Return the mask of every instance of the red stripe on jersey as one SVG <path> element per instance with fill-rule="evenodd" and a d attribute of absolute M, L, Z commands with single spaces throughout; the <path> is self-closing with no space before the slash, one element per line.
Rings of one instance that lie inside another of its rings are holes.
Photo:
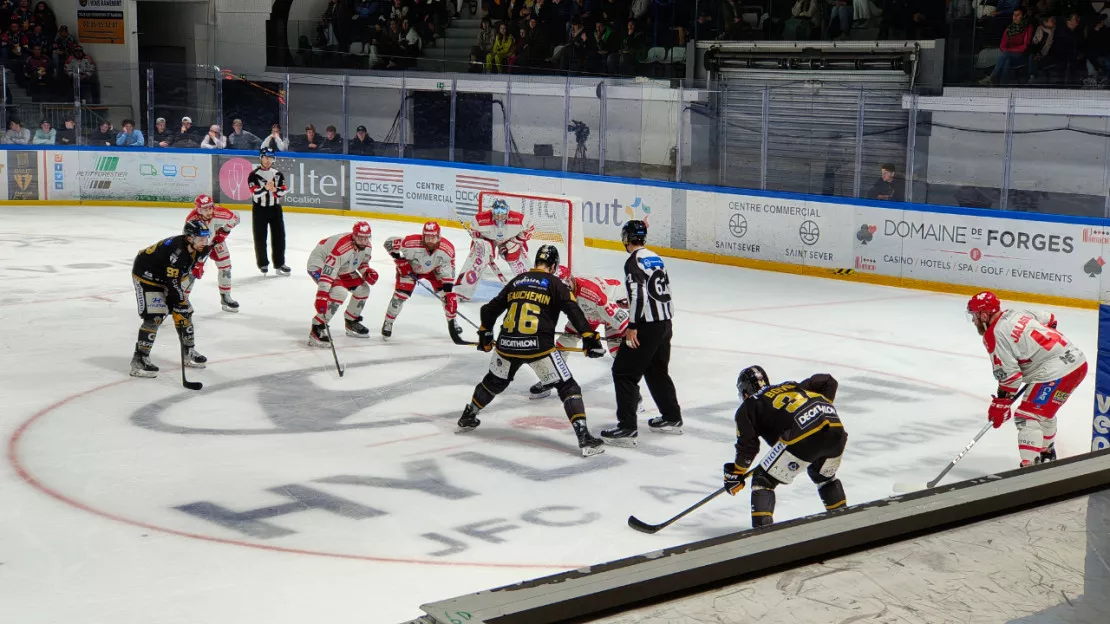
<path fill-rule="evenodd" d="M 232 211 L 221 206 L 216 206 L 213 214 L 213 218 L 218 219 L 230 221 L 236 219 L 236 215 Z"/>
<path fill-rule="evenodd" d="M 577 298 L 578 297 L 594 303 L 599 306 L 604 307 L 607 303 L 607 297 L 597 284 L 589 280 L 575 278 L 578 288 Z"/>
<path fill-rule="evenodd" d="M 453 260 L 455 257 L 455 250 L 453 244 L 449 241 L 441 237 L 439 244 L 439 249 L 447 254 L 449 258 Z"/>
<path fill-rule="evenodd" d="M 339 257 L 354 250 L 353 238 L 353 234 L 346 234 L 337 241 L 330 253 L 330 255 Z"/>

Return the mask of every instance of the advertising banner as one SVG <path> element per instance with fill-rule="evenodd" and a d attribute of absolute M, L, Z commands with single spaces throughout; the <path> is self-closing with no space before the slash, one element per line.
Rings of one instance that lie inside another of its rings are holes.
<path fill-rule="evenodd" d="M 671 217 L 672 189 L 664 187 L 606 182 L 596 182 L 577 179 L 554 180 L 550 178 L 533 177 L 531 185 L 538 190 L 555 182 L 561 182 L 561 192 L 581 199 L 585 237 L 610 241 L 620 241 L 621 229 L 625 222 L 632 220 L 644 220 L 648 227 L 648 244 L 671 246 Z"/>
<path fill-rule="evenodd" d="M 1099 277 L 1106 262 L 1102 254 L 1103 243 L 1110 241 L 1110 231 L 1068 223 L 998 218 L 966 214 L 950 214 L 864 207 L 857 207 L 854 235 L 855 257 L 854 268 L 858 271 L 948 283 L 1097 300 L 1099 293 Z"/>
<path fill-rule="evenodd" d="M 1097 359 L 1095 365 L 1095 399 L 1091 450 L 1095 451 L 1110 448 L 1110 305 L 1104 303 L 1099 306 L 1099 321 L 1097 351 Z"/>
<path fill-rule="evenodd" d="M 309 159 L 292 156 L 281 152 L 273 166 L 284 174 L 289 189 L 283 199 L 283 204 L 290 206 L 344 210 L 350 208 L 348 196 L 349 161 L 336 159 Z M 221 156 L 218 163 L 217 177 L 218 181 L 217 201 L 228 203 L 250 203 L 251 195 L 247 185 L 248 176 L 258 164 L 258 160 L 239 156 Z"/>
<path fill-rule="evenodd" d="M 692 250 L 735 257 L 832 268 L 845 268 L 852 264 L 852 249 L 850 240 L 852 207 L 838 204 L 696 191 L 687 191 L 686 198 L 688 248 Z"/>
<path fill-rule="evenodd" d="M 207 155 L 164 151 L 127 152 L 123 151 L 101 152 L 69 151 L 45 152 L 45 161 L 50 170 L 46 187 L 46 199 L 118 201 L 173 202 L 192 202 L 197 195 L 212 192 L 211 158 Z"/>
<path fill-rule="evenodd" d="M 442 167 L 353 161 L 352 166 L 351 193 L 353 209 L 398 214 L 405 214 L 439 219 L 466 220 L 478 210 L 478 196 L 481 191 L 493 191 L 503 188 L 502 178 L 513 174 L 488 173 L 477 171 L 458 170 Z"/>
<path fill-rule="evenodd" d="M 7 152 L 5 177 L 8 189 L 5 199 L 21 201 L 36 201 L 40 199 L 40 186 L 39 163 L 42 153 L 37 151 L 12 150 Z"/>

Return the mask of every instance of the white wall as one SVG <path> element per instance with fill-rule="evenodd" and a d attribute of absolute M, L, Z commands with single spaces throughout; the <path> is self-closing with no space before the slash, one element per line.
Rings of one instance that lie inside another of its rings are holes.
<path fill-rule="evenodd" d="M 125 44 L 90 44 L 81 42 L 85 51 L 98 66 L 101 89 L 101 103 L 112 105 L 130 104 L 136 111 L 138 107 L 138 86 L 137 75 L 133 68 L 137 66 L 135 0 L 124 0 L 122 8 L 107 8 L 103 10 L 120 10 L 124 12 Z M 55 13 L 59 25 L 66 25 L 74 36 L 78 36 L 77 21 L 77 10 L 91 10 L 80 6 L 79 0 L 49 0 L 49 4 Z"/>
<path fill-rule="evenodd" d="M 228 68 L 237 74 L 242 73 L 253 74 L 265 71 L 266 51 L 266 22 L 269 18 L 273 0 L 214 0 L 216 4 L 217 39 L 214 63 L 222 68 Z"/>

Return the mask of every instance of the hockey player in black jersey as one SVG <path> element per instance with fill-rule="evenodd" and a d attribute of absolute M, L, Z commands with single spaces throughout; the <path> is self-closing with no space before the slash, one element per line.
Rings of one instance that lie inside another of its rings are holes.
<path fill-rule="evenodd" d="M 583 348 L 588 358 L 604 357 L 605 349 L 566 285 L 552 274 L 560 262 L 557 247 L 543 244 L 536 253 L 534 268 L 511 279 L 497 296 L 480 309 L 481 326 L 478 333 L 478 349 L 485 352 L 494 351 L 487 374 L 476 387 L 458 422 L 459 432 L 471 431 L 480 425 L 477 414 L 507 388 L 521 366 L 527 364 L 545 385 L 553 385 L 563 403 L 565 412 L 577 435 L 582 455 L 586 457 L 603 452 L 602 441 L 589 433 L 581 390 L 555 344 L 555 334 L 560 312 L 565 313 L 583 340 Z M 495 343 L 492 327 L 503 312 L 505 316 Z"/>
<path fill-rule="evenodd" d="M 175 327 L 179 335 L 186 366 L 204 368 L 208 358 L 197 353 L 194 347 L 194 332 L 191 318 L 193 310 L 182 282 L 191 272 L 194 265 L 209 254 L 210 231 L 203 220 L 186 221 L 182 235 L 171 237 L 158 242 L 138 253 L 133 264 L 133 278 L 139 315 L 143 319 L 131 364 L 131 375 L 138 377 L 156 377 L 159 368 L 148 360 L 158 329 L 168 313 L 173 315 Z"/>
<path fill-rule="evenodd" d="M 733 496 L 742 490 L 749 472 L 752 483 L 751 503 L 752 527 L 772 525 L 775 502 L 775 487 L 780 484 L 790 484 L 803 469 L 818 487 L 818 491 L 827 511 L 846 506 L 845 490 L 836 475 L 848 437 L 833 404 L 838 386 L 837 381 L 829 374 L 816 374 L 799 383 L 789 382 L 771 385 L 762 367 L 752 366 L 741 371 L 737 381 L 737 389 L 743 402 L 735 414 L 737 433 L 735 461 L 724 464 L 724 485 Z M 761 437 L 771 447 L 757 467 L 750 468 L 759 449 Z"/>

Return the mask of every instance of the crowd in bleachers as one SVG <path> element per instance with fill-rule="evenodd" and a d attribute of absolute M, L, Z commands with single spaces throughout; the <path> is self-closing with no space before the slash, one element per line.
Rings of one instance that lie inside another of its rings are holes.
<path fill-rule="evenodd" d="M 989 3 L 982 0 L 960 0 L 959 15 L 974 20 L 979 42 L 977 66 L 990 73 L 981 79 L 981 84 L 1043 84 L 1104 87 L 1110 82 L 1110 2 L 1082 0 L 993 0 Z"/>
<path fill-rule="evenodd" d="M 65 25 L 58 25 L 56 17 L 46 1 L 32 3 L 28 0 L 0 0 L 0 28 L 5 29 L 0 35 L 0 61 L 15 79 L 16 83 L 27 90 L 33 101 L 40 102 L 72 101 L 74 76 L 79 77 L 82 98 L 91 104 L 99 101 L 99 87 L 95 64 Z"/>

